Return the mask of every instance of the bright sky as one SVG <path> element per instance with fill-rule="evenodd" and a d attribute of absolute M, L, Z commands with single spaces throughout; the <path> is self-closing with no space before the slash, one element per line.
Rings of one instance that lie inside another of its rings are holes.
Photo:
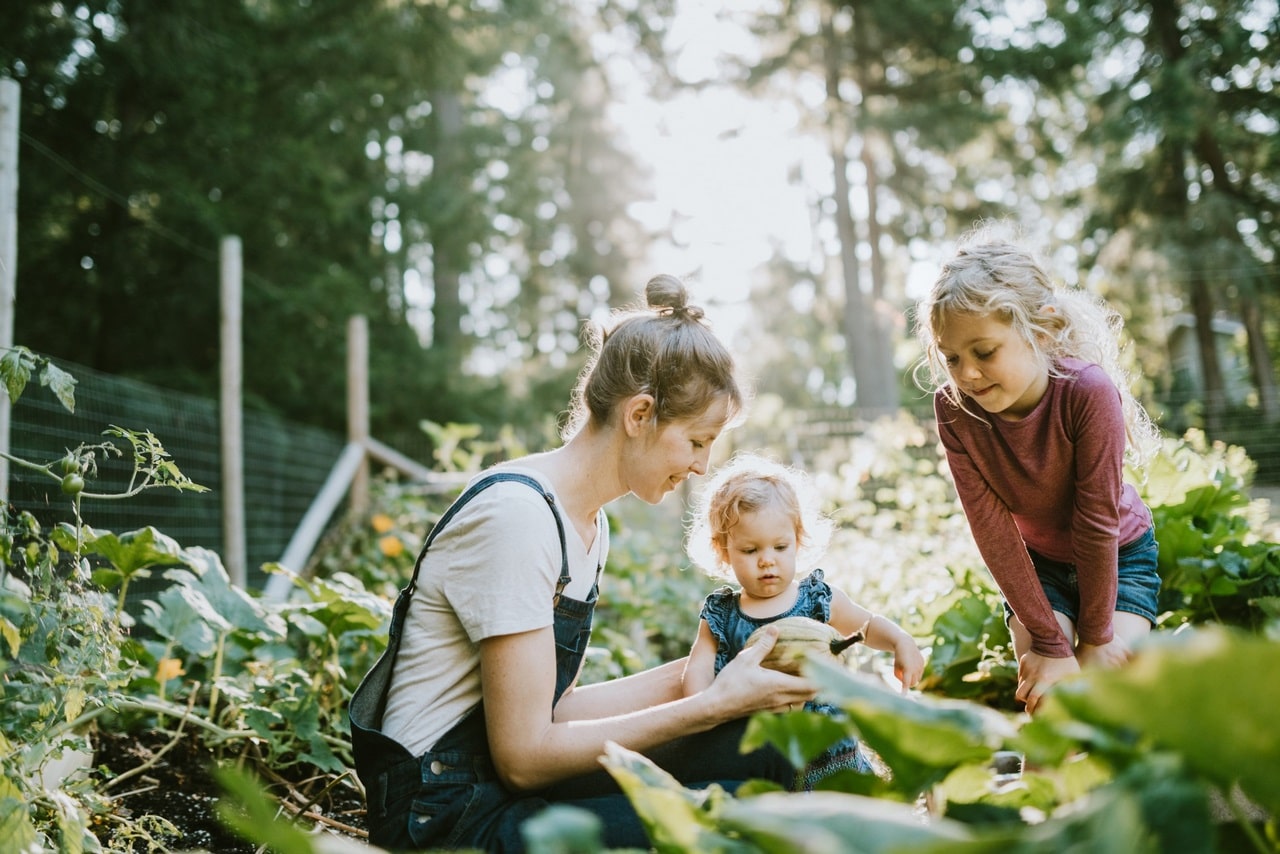
<path fill-rule="evenodd" d="M 680 93 L 672 101 L 659 103 L 649 97 L 629 52 L 611 50 L 607 40 L 600 54 L 613 58 L 608 64 L 620 100 L 611 114 L 637 157 L 653 170 L 653 200 L 633 206 L 631 213 L 652 230 L 673 225 L 675 240 L 655 243 L 646 269 L 688 277 L 692 295 L 708 307 L 710 320 L 730 337 L 748 321 L 748 296 L 770 258 L 778 253 L 803 266 L 822 248 L 829 256 L 836 251 L 830 216 L 816 222 L 815 212 L 832 194 L 831 162 L 820 136 L 798 130 L 804 112 L 821 108 L 825 95 L 821 80 L 799 81 L 787 99 L 744 93 L 729 84 Z M 686 83 L 718 79 L 726 56 L 756 62 L 761 51 L 755 37 L 733 20 L 747 9 L 778 6 L 770 0 L 715 2 L 708 0 L 680 0 L 665 46 L 677 58 L 676 71 Z M 907 294 L 918 296 L 934 276 L 932 263 L 916 263 L 908 275 Z"/>
<path fill-rule="evenodd" d="M 821 151 L 795 132 L 803 104 L 771 102 L 720 86 L 681 93 L 671 102 L 657 103 L 648 97 L 627 58 L 619 57 L 610 70 L 621 99 L 611 114 L 637 158 L 653 170 L 653 200 L 633 206 L 630 213 L 651 229 L 673 226 L 675 239 L 654 244 L 648 269 L 689 277 L 692 296 L 709 306 L 710 318 L 727 333 L 743 322 L 747 296 L 756 274 L 777 250 L 798 261 L 811 257 L 814 238 L 812 212 L 817 193 L 831 182 Z M 717 3 L 681 2 L 667 42 L 668 50 L 679 55 L 676 71 L 687 83 L 717 77 L 724 53 L 758 55 L 753 37 L 725 18 Z M 789 174 L 799 175 L 799 183 L 789 180 Z"/>

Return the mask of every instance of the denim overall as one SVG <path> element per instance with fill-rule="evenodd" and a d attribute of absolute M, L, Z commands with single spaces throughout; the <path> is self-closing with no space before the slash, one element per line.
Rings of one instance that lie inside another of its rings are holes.
<path fill-rule="evenodd" d="M 499 481 L 516 480 L 539 490 L 552 507 L 562 545 L 562 567 L 553 603 L 557 669 L 554 702 L 558 702 L 577 675 L 589 641 L 601 567 L 586 601 L 573 600 L 560 594 L 570 580 L 563 525 L 552 496 L 535 480 L 519 473 L 499 472 L 474 484 L 449 509 L 433 529 L 418 558 L 413 578 L 398 596 L 392 616 L 387 649 L 364 678 L 350 701 L 349 714 L 356 770 L 366 789 L 369 842 L 387 849 L 464 848 L 498 852 L 523 852 L 520 824 L 553 802 L 572 804 L 599 816 L 608 848 L 649 847 L 649 839 L 639 819 L 615 781 L 603 770 L 565 780 L 533 795 L 512 793 L 501 783 L 491 763 L 482 703 L 478 705 L 428 751 L 417 758 L 380 730 L 387 691 L 417 575 L 434 537 L 477 492 Z M 743 780 L 760 777 L 790 787 L 796 772 L 782 753 L 769 746 L 743 755 L 738 749 L 748 721 L 744 718 L 656 747 L 645 754 L 687 786 L 698 787 L 716 783 L 732 793 Z"/>
<path fill-rule="evenodd" d="M 516 799 L 499 781 L 491 764 L 482 704 L 473 709 L 429 751 L 417 757 L 380 731 L 387 693 L 409 605 L 423 561 L 434 538 L 463 506 L 482 490 L 501 481 L 519 481 L 541 492 L 551 506 L 555 500 L 534 478 L 511 472 L 500 472 L 475 483 L 448 510 L 432 530 L 418 558 L 413 577 L 399 595 L 393 611 L 387 648 L 352 696 L 349 712 L 356 769 L 366 788 L 370 842 L 387 848 L 476 847 L 504 850 L 521 848 L 518 824 L 547 805 L 542 799 Z M 560 595 L 570 580 L 563 523 L 552 505 L 561 543 L 562 565 L 554 602 L 554 627 L 557 666 L 555 701 L 559 700 L 575 678 L 588 643 L 598 590 L 599 572 L 586 602 Z"/>

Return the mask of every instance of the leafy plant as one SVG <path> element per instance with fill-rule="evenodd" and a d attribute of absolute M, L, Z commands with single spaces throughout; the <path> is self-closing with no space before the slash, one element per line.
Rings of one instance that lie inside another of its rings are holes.
<path fill-rule="evenodd" d="M 0 768 L 4 769 L 5 837 L 27 848 L 53 846 L 74 850 L 97 844 L 87 819 L 98 799 L 77 780 L 45 779 L 49 761 L 69 752 L 88 753 L 91 720 L 115 700 L 132 674 L 132 663 L 123 654 L 122 611 L 118 603 L 114 609 L 94 578 L 87 542 L 99 536 L 81 523 L 82 499 L 115 499 L 153 488 L 204 489 L 185 478 L 152 435 L 112 427 L 107 434 L 131 443 L 133 476 L 125 493 L 99 493 L 86 490 L 86 481 L 96 476 L 98 454 L 123 454 L 112 441 L 72 448 L 60 459 L 41 464 L 4 453 L 10 463 L 43 473 L 60 482 L 75 511 L 76 525 L 45 530 L 31 514 L 0 506 L 0 718 Z M 43 357 L 17 346 L 0 355 L 0 376 L 13 402 L 17 400 L 35 374 L 68 411 L 74 411 L 74 379 Z M 141 570 L 141 566 L 124 560 L 114 570 L 121 580 Z"/>
<path fill-rule="evenodd" d="M 1152 508 L 1159 547 L 1159 566 L 1164 585 L 1160 604 L 1168 613 L 1161 619 L 1164 626 L 1218 622 L 1258 631 L 1280 618 L 1280 544 L 1259 541 L 1255 532 L 1260 527 L 1261 511 L 1249 497 L 1248 490 L 1255 466 L 1241 448 L 1208 442 L 1200 431 L 1191 431 L 1180 441 L 1167 441 L 1162 453 L 1153 461 L 1145 486 L 1145 497 Z"/>
<path fill-rule="evenodd" d="M 1274 850 L 1280 806 L 1280 743 L 1274 737 L 1273 709 L 1280 700 L 1280 683 L 1255 677 L 1280 667 L 1280 646 L 1256 637 L 1217 626 L 1171 635 L 1143 649 L 1127 670 L 1090 671 L 1060 684 L 1036 719 L 1007 715 L 970 701 L 902 697 L 880 682 L 831 663 L 814 660 L 810 672 L 826 697 L 847 713 L 847 734 L 864 739 L 892 769 L 875 797 L 840 791 L 730 798 L 683 789 L 640 755 L 614 747 L 604 761 L 649 827 L 659 851 L 790 851 L 801 838 L 810 850 L 843 850 L 851 838 L 865 851 L 1026 851 L 1082 849 L 1105 851 L 1159 850 L 1212 851 L 1228 828 L 1215 822 L 1213 802 L 1228 802 L 1236 786 L 1270 814 L 1263 820 L 1240 811 L 1231 826 L 1258 851 Z M 1026 758 L 1026 769 L 1013 782 L 999 782 L 990 762 L 1000 750 L 1015 750 Z M 1204 704 L 1204 685 L 1230 686 L 1219 702 Z M 786 728 L 758 727 L 757 734 Z"/>

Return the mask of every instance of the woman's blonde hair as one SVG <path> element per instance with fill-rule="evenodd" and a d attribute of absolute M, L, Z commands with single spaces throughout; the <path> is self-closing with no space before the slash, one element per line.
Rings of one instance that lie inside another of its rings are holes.
<path fill-rule="evenodd" d="M 727 400 L 730 424 L 741 416 L 747 399 L 735 374 L 735 362 L 725 346 L 705 322 L 703 309 L 688 304 L 688 293 L 682 280 L 662 273 L 646 283 L 646 307 L 617 310 L 604 325 L 588 325 L 587 338 L 593 354 L 580 374 L 561 436 L 567 441 L 588 423 L 609 424 L 619 403 L 635 395 L 646 393 L 654 396 L 656 422 L 661 423 L 697 418 L 719 397 Z"/>
<path fill-rule="evenodd" d="M 728 536 L 744 515 L 777 503 L 793 519 L 797 540 L 797 568 L 801 573 L 811 570 L 827 548 L 834 528 L 832 520 L 822 513 L 820 497 L 810 478 L 801 471 L 752 453 L 740 453 L 716 470 L 696 499 L 688 537 L 687 550 L 691 560 L 711 577 L 733 580 L 728 553 Z"/>
<path fill-rule="evenodd" d="M 938 345 L 948 318 L 956 316 L 992 316 L 1009 325 L 1045 363 L 1052 377 L 1072 377 L 1059 363 L 1068 356 L 1101 366 L 1121 393 L 1129 453 L 1133 462 L 1144 462 L 1159 441 L 1159 432 L 1131 391 L 1132 378 L 1121 360 L 1123 318 L 1100 298 L 1083 290 L 1057 287 L 1032 253 L 997 232 L 994 226 L 984 225 L 965 237 L 950 260 L 946 261 L 928 295 L 917 306 L 916 327 L 923 354 L 914 371 L 917 384 L 926 390 L 936 390 L 968 414 L 981 417 L 965 406 Z"/>

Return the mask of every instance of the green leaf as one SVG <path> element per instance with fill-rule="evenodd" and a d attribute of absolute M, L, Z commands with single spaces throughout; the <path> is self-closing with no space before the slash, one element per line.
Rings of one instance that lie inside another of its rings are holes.
<path fill-rule="evenodd" d="M 1141 809 L 1144 821 L 1158 841 L 1156 848 L 1160 851 L 1176 851 L 1180 854 L 1210 854 L 1216 850 L 1214 825 L 1209 805 L 1207 787 L 1202 780 L 1192 779 L 1180 761 L 1172 755 L 1156 753 L 1147 756 L 1130 768 L 1106 791 L 1098 793 L 1099 798 L 1118 788 L 1126 789 Z"/>
<path fill-rule="evenodd" d="M 924 821 L 915 806 L 885 800 L 834 792 L 812 792 L 799 796 L 792 794 L 767 794 L 726 804 L 722 811 L 722 826 L 767 854 L 794 854 L 798 849 L 813 854 L 846 854 L 850 852 L 915 851 L 932 844 L 946 845 L 952 851 L 986 850 L 968 847 L 976 841 L 973 831 L 961 823 L 946 819 Z"/>
<path fill-rule="evenodd" d="M 155 601 L 144 602 L 143 622 L 154 629 L 160 636 L 169 640 L 196 656 L 210 656 L 216 651 L 218 635 L 228 632 L 233 628 L 212 606 L 199 590 L 182 585 L 175 585 L 164 590 Z"/>
<path fill-rule="evenodd" d="M 606 745 L 602 763 L 628 797 L 646 830 L 653 846 L 661 854 L 687 854 L 691 852 L 708 852 L 712 854 L 747 854 L 754 849 L 717 831 L 713 811 L 730 799 L 719 786 L 714 785 L 704 790 L 689 790 L 643 755 L 609 741 Z"/>
<path fill-rule="evenodd" d="M 76 380 L 72 375 L 62 370 L 50 362 L 46 362 L 41 371 L 40 378 L 42 386 L 48 387 L 67 411 L 74 414 L 75 408 L 75 390 Z"/>
<path fill-rule="evenodd" d="M 30 351 L 23 347 L 14 347 L 5 351 L 0 358 L 0 375 L 10 399 L 10 403 L 16 403 L 25 389 L 26 385 L 29 380 L 34 363 L 34 359 Z"/>
<path fill-rule="evenodd" d="M 0 636 L 7 644 L 9 648 L 11 657 L 15 658 L 18 656 L 21 645 L 21 636 L 19 630 L 11 621 L 0 615 Z"/>
<path fill-rule="evenodd" d="M 794 854 L 798 849 L 810 854 L 876 854 L 894 852 L 941 854 L 1039 854 L 1051 851 L 1086 851 L 1090 854 L 1126 854 L 1150 850 L 1148 829 L 1143 824 L 1139 803 L 1122 791 L 1082 799 L 1073 809 L 1037 825 L 1003 824 L 973 827 L 945 817 L 925 819 L 915 806 L 842 793 L 814 792 L 803 795 L 767 794 L 751 799 L 727 803 L 721 810 L 721 825 L 768 854 Z"/>
<path fill-rule="evenodd" d="M 110 562 L 125 576 L 130 577 L 140 569 L 153 566 L 178 564 L 181 560 L 182 550 L 176 541 L 151 526 L 120 535 L 108 532 L 100 534 L 91 531 L 91 536 L 85 537 L 84 548 L 86 553 L 99 555 Z"/>
<path fill-rule="evenodd" d="M 310 836 L 287 821 L 279 819 L 277 804 L 266 792 L 253 776 L 232 767 L 218 767 L 213 773 L 229 798 L 218 803 L 218 814 L 222 821 L 244 839 L 265 847 L 278 854 L 314 854 L 316 849 Z"/>
<path fill-rule="evenodd" d="M 326 579 L 309 579 L 301 582 L 313 599 L 313 603 L 302 606 L 305 611 L 328 628 L 328 632 L 336 638 L 349 631 L 367 631 L 381 628 L 389 621 L 391 604 L 380 597 L 366 590 L 360 582 L 348 573 L 339 572 Z"/>
<path fill-rule="evenodd" d="M 1280 707 L 1280 679 L 1271 678 L 1280 671 L 1280 643 L 1220 627 L 1210 627 L 1176 634 L 1153 635 L 1123 670 L 1093 671 L 1059 684 L 1048 696 L 1043 716 L 1049 721 L 1068 722 L 1072 719 L 1136 733 L 1145 742 L 1180 754 L 1190 767 L 1227 791 L 1237 781 L 1245 792 L 1276 814 L 1280 809 L 1280 731 L 1277 727 L 1275 710 Z"/>
<path fill-rule="evenodd" d="M 751 751 L 770 743 L 784 754 L 793 766 L 802 767 L 817 757 L 825 750 L 851 734 L 848 727 L 826 714 L 802 710 L 798 710 L 779 714 L 768 712 L 756 714 L 749 721 L 741 746 L 743 751 Z"/>
<path fill-rule="evenodd" d="M 42 850 L 36 830 L 31 820 L 29 806 L 23 798 L 21 790 L 6 776 L 0 776 L 0 840 L 4 841 L 5 848 L 19 854 L 38 854 Z"/>
<path fill-rule="evenodd" d="M 955 768 L 966 763 L 987 761 L 995 749 L 1015 736 L 1015 729 L 1009 719 L 997 712 L 970 702 L 934 699 L 928 696 L 908 697 L 892 691 L 881 681 L 849 670 L 838 664 L 814 660 L 806 673 L 819 685 L 821 698 L 842 708 L 868 745 L 875 750 L 892 770 L 894 787 L 905 796 L 912 797 L 942 779 Z"/>
<path fill-rule="evenodd" d="M 97 851 L 97 839 L 90 834 L 88 826 L 88 816 L 82 807 L 70 796 L 61 790 L 53 791 L 46 790 L 45 797 L 54 805 L 59 836 L 59 854 L 82 854 L 86 849 L 86 839 L 91 839 Z"/>
<path fill-rule="evenodd" d="M 284 638 L 287 629 L 283 616 L 269 610 L 260 600 L 256 600 L 244 590 L 233 585 L 228 574 L 217 553 L 205 548 L 193 547 L 181 550 L 181 561 L 193 571 L 179 569 L 166 572 L 165 576 L 198 590 L 221 616 L 239 632 L 275 639 Z"/>
<path fill-rule="evenodd" d="M 563 804 L 553 804 L 522 823 L 520 830 L 529 854 L 593 854 L 604 851 L 602 839 L 602 822 L 597 815 L 587 810 Z"/>

